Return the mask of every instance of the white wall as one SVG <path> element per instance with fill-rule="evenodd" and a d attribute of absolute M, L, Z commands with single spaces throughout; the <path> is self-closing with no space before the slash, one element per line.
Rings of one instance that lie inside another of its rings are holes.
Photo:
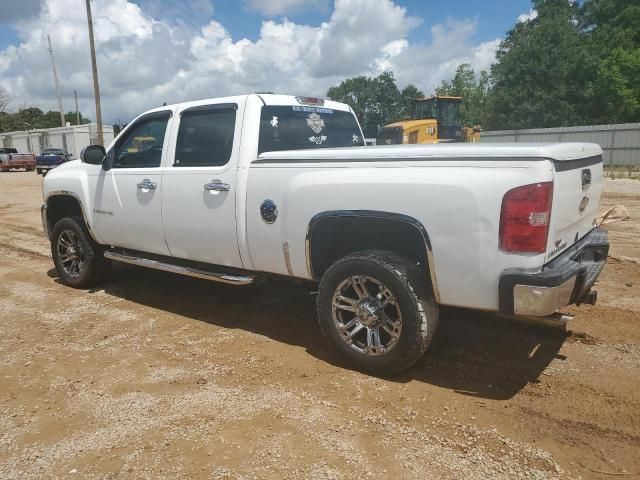
<path fill-rule="evenodd" d="M 605 165 L 640 165 L 640 123 L 566 127 L 539 129 L 494 131 L 481 132 L 481 142 L 588 142 L 600 144 L 604 152 L 603 157 Z"/>
<path fill-rule="evenodd" d="M 66 148 L 68 152 L 72 154 L 72 158 L 78 158 L 82 149 L 87 146 L 92 144 L 97 143 L 97 124 L 89 124 L 83 125 L 34 130 L 29 132 L 30 136 L 31 149 L 28 148 L 27 137 L 27 132 L 23 131 L 11 132 L 0 134 L 0 146 L 3 146 L 3 139 L 9 137 L 10 139 L 10 147 L 16 148 L 21 153 L 34 153 L 39 154 L 42 149 L 46 147 L 59 148 L 65 148 L 62 134 L 66 135 Z M 104 145 L 107 146 L 114 138 L 113 128 L 109 126 L 103 125 L 103 129 Z M 45 145 L 41 145 L 39 139 L 43 133 L 48 135 L 48 143 Z"/>

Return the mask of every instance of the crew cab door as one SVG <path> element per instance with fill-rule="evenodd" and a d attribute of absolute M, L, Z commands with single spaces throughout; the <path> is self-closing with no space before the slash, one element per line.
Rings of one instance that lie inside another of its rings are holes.
<path fill-rule="evenodd" d="M 165 238 L 172 255 L 179 258 L 235 267 L 242 267 L 238 246 L 236 222 L 236 188 L 237 168 L 242 119 L 236 103 L 217 103 L 185 108 L 177 116 L 177 133 L 171 147 L 172 155 L 163 178 L 163 201 L 162 210 Z"/>
<path fill-rule="evenodd" d="M 98 237 L 102 243 L 157 254 L 166 255 L 170 254 L 164 239 L 161 211 L 162 203 L 162 160 L 168 141 L 167 130 L 171 115 L 170 111 L 152 113 L 139 118 L 127 130 L 107 154 L 113 156 L 113 167 L 108 171 L 100 169 L 94 185 L 94 193 L 94 228 Z"/>

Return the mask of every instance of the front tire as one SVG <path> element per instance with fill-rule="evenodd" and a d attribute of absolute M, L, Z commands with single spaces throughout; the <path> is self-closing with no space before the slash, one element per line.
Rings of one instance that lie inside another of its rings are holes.
<path fill-rule="evenodd" d="M 82 217 L 68 217 L 60 220 L 55 224 L 52 232 L 51 243 L 52 256 L 59 276 L 65 284 L 77 288 L 86 288 L 97 284 L 106 277 L 110 269 L 110 261 L 103 257 L 104 248 L 95 242 L 91 236 Z"/>
<path fill-rule="evenodd" d="M 409 367 L 419 360 L 427 349 L 435 331 L 438 320 L 438 309 L 425 276 L 411 260 L 392 252 L 382 251 L 364 251 L 352 254 L 339 260 L 328 269 L 320 283 L 317 306 L 320 326 L 326 338 L 339 354 L 358 369 L 377 375 L 392 375 Z"/>

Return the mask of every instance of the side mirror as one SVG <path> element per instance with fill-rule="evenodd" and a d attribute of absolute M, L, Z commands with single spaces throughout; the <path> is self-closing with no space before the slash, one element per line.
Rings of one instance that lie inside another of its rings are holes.
<path fill-rule="evenodd" d="M 106 152 L 103 146 L 99 145 L 91 145 L 84 148 L 81 153 L 80 157 L 83 162 L 89 164 L 97 165 L 101 164 L 106 155 Z"/>

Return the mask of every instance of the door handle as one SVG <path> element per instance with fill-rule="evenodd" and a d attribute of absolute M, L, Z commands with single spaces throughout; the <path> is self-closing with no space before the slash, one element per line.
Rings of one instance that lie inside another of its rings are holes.
<path fill-rule="evenodd" d="M 213 181 L 204 185 L 204 189 L 208 191 L 229 191 L 230 189 L 230 185 L 228 184 L 217 181 Z"/>
<path fill-rule="evenodd" d="M 153 182 L 148 179 L 144 179 L 143 181 L 137 184 L 137 188 L 140 189 L 155 190 L 157 187 L 157 183 Z"/>

